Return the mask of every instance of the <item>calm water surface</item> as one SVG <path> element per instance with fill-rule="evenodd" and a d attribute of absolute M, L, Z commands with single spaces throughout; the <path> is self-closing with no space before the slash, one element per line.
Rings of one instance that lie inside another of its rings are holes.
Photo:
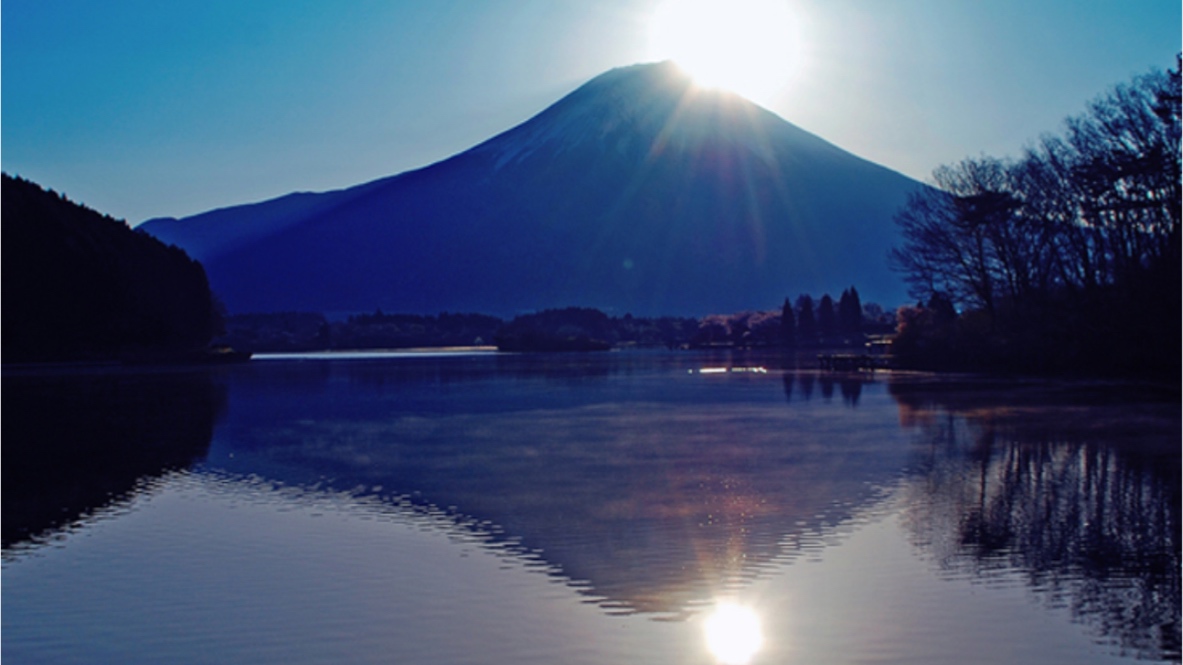
<path fill-rule="evenodd" d="M 10 663 L 1108 663 L 1180 660 L 1180 401 L 1178 393 L 1131 386 L 889 374 L 825 374 L 769 358 L 684 354 L 615 353 L 571 356 L 438 355 L 265 358 L 241 366 L 183 371 L 101 371 L 4 375 L 2 649 Z M 735 624 L 714 619 L 722 606 L 734 607 Z"/>

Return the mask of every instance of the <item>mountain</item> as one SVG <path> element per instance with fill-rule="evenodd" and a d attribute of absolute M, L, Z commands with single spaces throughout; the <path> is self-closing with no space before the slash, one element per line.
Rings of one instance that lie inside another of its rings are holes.
<path fill-rule="evenodd" d="M 182 219 L 152 219 L 139 228 L 185 249 L 204 263 L 214 289 L 232 312 L 293 310 L 437 312 L 443 310 L 503 314 L 575 305 L 640 315 L 692 315 L 778 306 L 785 297 L 857 287 L 865 300 L 893 306 L 904 302 L 905 286 L 887 267 L 885 256 L 897 237 L 891 216 L 920 183 L 839 149 L 737 95 L 698 88 L 670 62 L 618 68 L 598 76 L 527 121 L 464 152 L 427 167 L 342 190 L 319 194 L 299 193 L 260 203 L 217 210 Z"/>

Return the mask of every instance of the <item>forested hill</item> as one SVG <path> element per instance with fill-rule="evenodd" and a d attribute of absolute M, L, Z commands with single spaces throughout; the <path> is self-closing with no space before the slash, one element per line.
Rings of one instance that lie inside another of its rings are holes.
<path fill-rule="evenodd" d="M 167 356 L 206 348 L 217 325 L 217 314 L 204 269 L 181 250 L 134 230 L 124 223 L 72 202 L 29 181 L 3 174 L 0 195 L 2 232 L 2 362 L 84 361 Z"/>

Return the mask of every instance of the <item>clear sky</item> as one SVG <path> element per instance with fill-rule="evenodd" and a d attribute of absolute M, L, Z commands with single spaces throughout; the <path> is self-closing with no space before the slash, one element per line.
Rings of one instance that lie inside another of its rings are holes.
<path fill-rule="evenodd" d="M 298 191 L 322 191 L 356 184 L 442 160 L 530 117 L 577 86 L 612 67 L 652 60 L 650 21 L 661 0 L 4 0 L 0 12 L 0 160 L 5 171 L 28 178 L 133 224 L 155 216 L 181 216 Z M 939 165 L 978 155 L 1011 156 L 1112 86 L 1153 68 L 1169 68 L 1182 47 L 1180 0 L 787 0 L 793 21 L 795 72 L 783 91 L 762 103 L 782 117 L 860 156 L 923 180 Z"/>

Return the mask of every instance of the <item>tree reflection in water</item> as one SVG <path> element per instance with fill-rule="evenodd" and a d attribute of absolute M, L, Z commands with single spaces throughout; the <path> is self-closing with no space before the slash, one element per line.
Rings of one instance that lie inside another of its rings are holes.
<path fill-rule="evenodd" d="M 225 406 L 225 392 L 204 369 L 189 371 L 134 370 L 104 368 L 92 370 L 7 372 L 2 380 L 5 450 L 3 470 L 3 546 L 7 548 L 25 540 L 52 536 L 56 530 L 132 495 L 138 484 L 172 470 L 185 469 L 207 455 L 216 419 Z"/>
<path fill-rule="evenodd" d="M 837 384 L 844 403 L 851 407 L 857 408 L 864 384 L 874 382 L 875 375 L 867 373 L 851 373 L 807 372 L 786 372 L 782 379 L 785 397 L 788 402 L 812 400 L 815 384 L 820 385 L 820 396 L 827 401 L 833 398 L 835 384 Z"/>
<path fill-rule="evenodd" d="M 917 545 L 930 552 L 947 574 L 990 580 L 1018 573 L 1046 604 L 1068 608 L 1075 619 L 1091 627 L 1101 640 L 1143 658 L 1177 660 L 1180 656 L 1180 439 L 1177 395 L 1148 405 L 1143 394 L 1115 402 L 1108 390 L 1051 389 L 1034 385 L 988 393 L 971 388 L 932 387 L 911 383 L 893 383 L 889 388 L 899 405 L 902 424 L 921 432 L 915 479 L 906 485 L 907 524 Z"/>

